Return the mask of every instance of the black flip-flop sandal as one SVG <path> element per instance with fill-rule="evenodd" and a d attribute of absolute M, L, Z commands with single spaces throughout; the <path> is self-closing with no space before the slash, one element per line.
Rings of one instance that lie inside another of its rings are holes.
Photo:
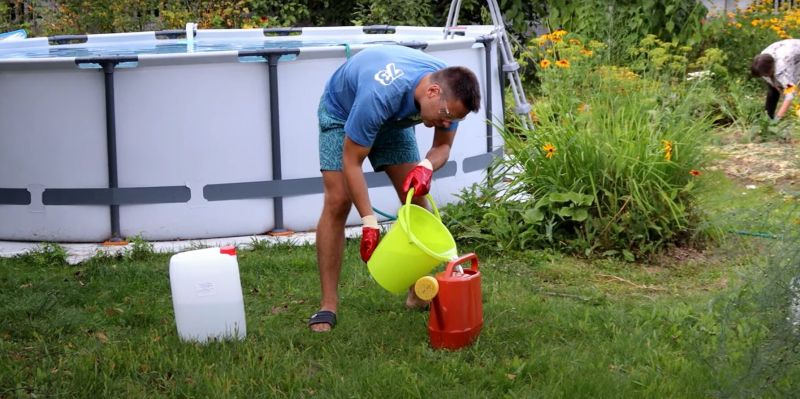
<path fill-rule="evenodd" d="M 313 314 L 310 318 L 308 322 L 309 327 L 315 324 L 326 323 L 331 326 L 331 331 L 335 327 L 337 319 L 336 314 L 330 311 L 325 310 L 321 310 Z"/>

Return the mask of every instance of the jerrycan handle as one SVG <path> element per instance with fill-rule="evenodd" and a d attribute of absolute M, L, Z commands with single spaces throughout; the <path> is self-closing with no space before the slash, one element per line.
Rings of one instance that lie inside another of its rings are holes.
<path fill-rule="evenodd" d="M 447 263 L 444 276 L 449 277 L 453 275 L 453 269 L 463 263 L 467 261 L 471 261 L 471 269 L 478 271 L 479 262 L 477 257 L 475 253 L 468 253 L 452 260 Z"/>

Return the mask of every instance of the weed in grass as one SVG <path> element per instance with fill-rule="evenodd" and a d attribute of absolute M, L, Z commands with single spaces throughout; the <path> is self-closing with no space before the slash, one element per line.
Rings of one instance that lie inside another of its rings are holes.
<path fill-rule="evenodd" d="M 18 259 L 23 262 L 38 267 L 62 267 L 66 265 L 68 253 L 63 247 L 55 243 L 45 242 L 30 250 L 25 253 L 18 256 Z"/>

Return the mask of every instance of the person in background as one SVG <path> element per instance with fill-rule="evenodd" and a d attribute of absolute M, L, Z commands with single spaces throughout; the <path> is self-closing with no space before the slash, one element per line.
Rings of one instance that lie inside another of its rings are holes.
<path fill-rule="evenodd" d="M 786 114 L 797 92 L 797 85 L 800 80 L 800 39 L 785 39 L 772 44 L 756 56 L 751 66 L 751 75 L 764 78 L 768 85 L 765 109 L 770 118 L 781 118 Z M 783 94 L 784 100 L 776 116 L 775 111 L 781 95 Z"/>
<path fill-rule="evenodd" d="M 452 67 L 422 51 L 395 45 L 367 47 L 349 59 L 333 73 L 326 85 L 318 107 L 320 169 L 323 175 L 324 205 L 317 227 L 316 240 L 322 298 L 320 310 L 310 317 L 308 324 L 312 331 L 327 331 L 335 327 L 338 304 L 338 287 L 345 241 L 344 230 L 347 217 L 354 204 L 362 220 L 361 258 L 366 263 L 380 240 L 377 219 L 373 212 L 362 167 L 367 157 L 375 171 L 385 171 L 403 204 L 409 189 L 414 188 L 412 203 L 429 209 L 424 197 L 429 192 L 432 174 L 447 162 L 458 125 L 471 112 L 478 113 L 481 101 L 480 86 L 475 74 L 465 67 Z M 424 159 L 420 159 L 414 128 L 419 122 L 434 130 L 433 142 Z M 429 303 L 418 298 L 411 287 L 405 304 L 410 308 L 424 308 Z"/>

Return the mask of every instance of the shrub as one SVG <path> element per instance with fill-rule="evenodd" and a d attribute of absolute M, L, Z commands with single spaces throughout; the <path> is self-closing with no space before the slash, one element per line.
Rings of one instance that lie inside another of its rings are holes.
<path fill-rule="evenodd" d="M 622 254 L 629 260 L 650 254 L 666 246 L 687 243 L 703 218 L 696 206 L 696 192 L 702 184 L 702 172 L 709 158 L 702 152 L 712 126 L 709 108 L 703 105 L 713 102 L 714 92 L 707 80 L 674 80 L 685 71 L 685 48 L 648 46 L 651 37 L 640 43 L 645 50 L 635 55 L 635 61 L 649 60 L 638 73 L 630 68 L 601 65 L 605 45 L 595 42 L 584 44 L 559 30 L 542 38 L 528 57 L 538 59 L 542 97 L 532 102 L 535 131 L 526 131 L 519 127 L 520 135 L 509 129 L 502 130 L 507 157 L 495 164 L 494 174 L 506 174 L 512 179 L 503 190 L 497 188 L 499 176 L 494 176 L 478 191 L 475 187 L 462 193 L 466 208 L 446 207 L 447 216 L 457 221 L 451 227 L 458 239 L 472 241 L 473 246 L 508 250 L 536 247 L 554 247 L 589 256 Z M 660 64 L 652 60 L 669 55 L 668 61 Z"/>

